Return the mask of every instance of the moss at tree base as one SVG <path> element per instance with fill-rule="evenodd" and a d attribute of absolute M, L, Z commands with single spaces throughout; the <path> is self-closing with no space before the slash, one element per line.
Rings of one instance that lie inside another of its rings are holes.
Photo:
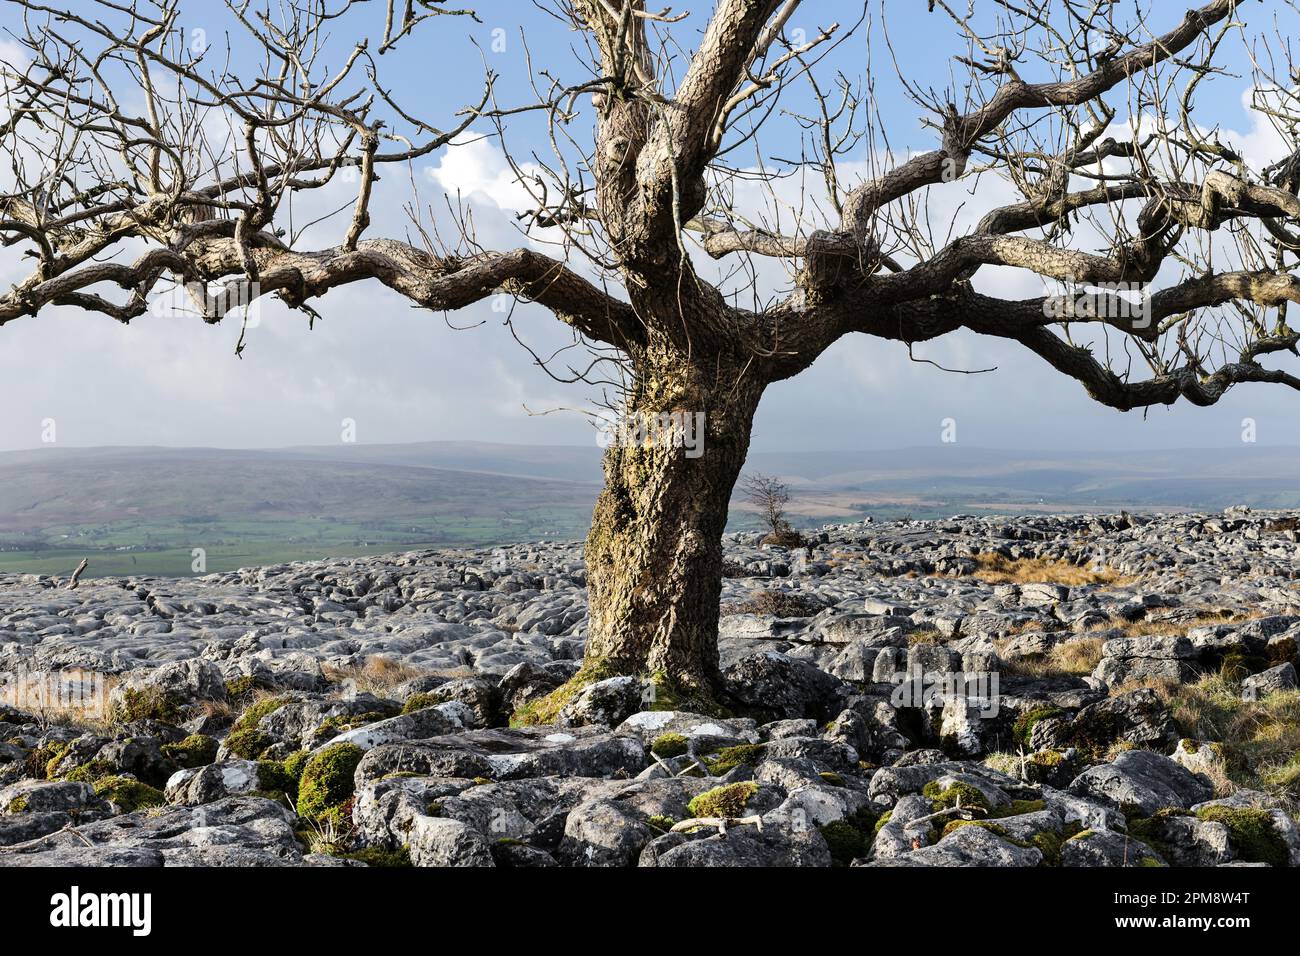
<path fill-rule="evenodd" d="M 614 677 L 625 676 L 638 677 L 650 681 L 653 686 L 652 701 L 646 709 L 652 711 L 683 711 L 718 718 L 731 717 L 731 712 L 712 693 L 689 686 L 662 673 L 624 672 L 610 660 L 586 661 L 576 674 L 564 684 L 547 694 L 520 706 L 512 715 L 509 721 L 510 727 L 548 726 L 558 722 L 562 711 L 584 689 L 592 684 Z"/>

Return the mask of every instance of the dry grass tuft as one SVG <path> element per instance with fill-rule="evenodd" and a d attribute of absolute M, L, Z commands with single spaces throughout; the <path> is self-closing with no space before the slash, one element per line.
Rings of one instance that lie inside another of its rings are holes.
<path fill-rule="evenodd" d="M 823 610 L 823 603 L 807 595 L 777 590 L 756 590 L 751 592 L 748 600 L 724 605 L 720 609 L 721 616 L 744 614 L 767 615 L 778 617 L 810 617 Z"/>
<path fill-rule="evenodd" d="M 1179 621 L 1164 620 L 1144 621 L 1130 621 L 1118 618 L 1094 626 L 1089 630 L 1118 630 L 1126 637 L 1157 636 L 1183 636 L 1192 628 L 1223 623 L 1239 623 L 1265 616 L 1262 611 L 1255 610 L 1247 613 L 1213 612 L 1201 613 L 1191 620 Z"/>
<path fill-rule="evenodd" d="M 321 669 L 327 680 L 337 685 L 350 680 L 353 690 L 383 696 L 404 683 L 418 677 L 432 675 L 453 678 L 472 676 L 474 672 L 468 668 L 459 668 L 451 670 L 430 670 L 407 665 L 382 655 L 375 655 L 366 659 L 363 664 L 346 667 L 326 665 Z"/>
<path fill-rule="evenodd" d="M 909 645 L 936 644 L 941 644 L 945 642 L 945 637 L 937 630 L 929 628 L 923 628 L 910 632 L 907 636 Z"/>
<path fill-rule="evenodd" d="M 1059 644 L 1052 648 L 1048 656 L 1060 672 L 1079 675 L 1090 674 L 1102 660 L 1102 648 L 1104 641 L 1099 638 L 1082 638 Z"/>
<path fill-rule="evenodd" d="M 1022 779 L 1025 761 L 1024 756 L 1007 752 L 994 752 L 986 756 L 983 761 L 983 765 L 988 768 L 1015 778 Z"/>
<path fill-rule="evenodd" d="M 1054 646 L 1045 654 L 1028 655 L 1006 661 L 1006 672 L 1020 676 L 1040 678 L 1054 675 L 1069 674 L 1081 676 L 1090 674 L 1101 660 L 1103 640 L 1099 638 L 1079 638 Z"/>
<path fill-rule="evenodd" d="M 119 677 L 78 668 L 40 673 L 18 672 L 8 676 L 9 680 L 0 685 L 0 703 L 32 715 L 40 727 L 67 726 L 87 731 L 106 732 L 113 724 L 108 718 L 108 702 L 113 689 L 121 682 Z"/>
<path fill-rule="evenodd" d="M 1066 561 L 1035 558 L 1009 559 L 999 553 L 979 553 L 973 556 L 978 566 L 973 576 L 987 583 L 996 584 L 1015 583 L 1019 584 L 1030 583 L 1060 584 L 1069 586 L 1088 585 L 1104 585 L 1115 586 L 1130 583 L 1135 580 L 1109 568 L 1096 572 Z"/>
<path fill-rule="evenodd" d="M 228 701 L 202 700 L 198 702 L 199 712 L 204 716 L 210 718 L 225 719 L 233 716 L 235 709 Z"/>
<path fill-rule="evenodd" d="M 1182 685 L 1163 682 L 1147 685 L 1159 692 L 1185 737 L 1221 743 L 1223 750 L 1224 772 L 1230 784 L 1266 791 L 1295 809 L 1300 803 L 1300 690 L 1280 691 L 1254 701 L 1243 699 L 1239 682 L 1220 673 L 1208 675 L 1198 681 Z"/>

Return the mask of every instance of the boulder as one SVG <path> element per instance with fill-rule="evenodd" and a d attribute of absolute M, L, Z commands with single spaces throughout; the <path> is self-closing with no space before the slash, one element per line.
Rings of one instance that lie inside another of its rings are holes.
<path fill-rule="evenodd" d="M 573 727 L 595 725 L 613 728 L 617 726 L 633 714 L 648 709 L 654 700 L 655 687 L 651 681 L 629 676 L 619 676 L 595 682 L 582 688 L 560 711 L 559 721 L 562 725 Z"/>
<path fill-rule="evenodd" d="M 1086 830 L 1063 842 L 1061 849 L 1061 865 L 1067 867 L 1123 867 L 1164 866 L 1168 863 L 1143 842 L 1119 832 L 1108 830 Z"/>
<path fill-rule="evenodd" d="M 1186 637 L 1141 636 L 1116 638 L 1105 642 L 1102 648 L 1102 659 L 1093 673 L 1095 680 L 1112 687 L 1134 680 L 1166 680 L 1180 683 L 1192 679 L 1197 673 L 1196 661 L 1197 650 Z"/>
<path fill-rule="evenodd" d="M 242 796 L 228 798 L 195 808 L 177 807 L 158 811 L 139 811 L 77 826 L 76 832 L 56 832 L 5 856 L 5 864 L 55 866 L 75 862 L 85 865 L 107 865 L 104 860 L 119 857 L 127 865 L 212 866 L 294 865 L 303 863 L 302 847 L 296 835 L 297 818 L 289 808 L 259 797 Z"/>
<path fill-rule="evenodd" d="M 249 794 L 264 789 L 261 770 L 257 761 L 241 760 L 229 760 L 195 769 L 180 770 L 166 782 L 165 795 L 167 803 L 176 806 L 201 806 L 227 797 Z"/>
<path fill-rule="evenodd" d="M 1220 822 L 1202 820 L 1192 815 L 1170 814 L 1159 814 L 1154 818 L 1143 822 L 1140 834 L 1156 852 L 1171 865 L 1203 867 L 1224 865 L 1234 858 L 1228 827 Z"/>
<path fill-rule="evenodd" d="M 1242 694 L 1245 699 L 1254 700 L 1261 699 L 1275 693 L 1294 689 L 1300 685 L 1295 668 L 1291 662 L 1287 662 L 1247 677 L 1242 680 Z"/>
<path fill-rule="evenodd" d="M 750 825 L 731 826 L 725 834 L 703 831 L 694 838 L 679 834 L 670 834 L 656 839 L 642 852 L 639 865 L 663 867 L 827 867 L 831 865 L 830 851 L 824 838 L 815 829 L 799 832 L 770 828 L 758 829 Z"/>
<path fill-rule="evenodd" d="M 846 694 L 845 684 L 806 662 L 798 661 L 778 652 L 763 652 L 742 657 L 725 670 L 723 676 L 730 693 L 745 706 L 784 718 L 810 718 L 821 721 L 829 721 L 841 710 Z"/>
<path fill-rule="evenodd" d="M 617 803 L 607 800 L 597 800 L 579 805 L 569 812 L 565 823 L 564 834 L 557 851 L 557 857 L 564 865 L 584 867 L 622 867 L 635 865 L 640 852 L 653 836 L 650 826 L 640 815 Z"/>
<path fill-rule="evenodd" d="M 40 813 L 65 812 L 79 817 L 83 815 L 108 814 L 108 805 L 96 795 L 94 787 L 86 783 L 66 781 L 23 780 L 0 789 L 0 815 L 10 815 L 24 813 Z"/>
<path fill-rule="evenodd" d="M 458 795 L 473 784 L 471 780 L 456 778 L 395 776 L 367 783 L 357 789 L 353 798 L 352 819 L 356 836 L 366 846 L 394 850 L 408 843 L 410 830 L 416 817 L 429 814 L 430 809 L 450 797 Z"/>
<path fill-rule="evenodd" d="M 340 743 L 352 743 L 366 751 L 384 745 L 443 736 L 471 729 L 476 724 L 473 711 L 459 701 L 450 701 L 398 716 L 377 721 L 349 730 L 323 741 L 315 750 Z"/>
<path fill-rule="evenodd" d="M 492 867 L 496 865 L 488 842 L 479 832 L 459 821 L 424 815 L 418 815 L 412 820 L 408 835 L 411 863 L 418 867 Z"/>
<path fill-rule="evenodd" d="M 145 690 L 156 691 L 175 707 L 187 707 L 203 700 L 227 701 L 227 692 L 221 668 L 211 661 L 197 657 L 164 664 L 151 670 L 132 673 L 125 681 L 114 687 L 110 694 L 110 708 L 117 710 L 126 709 L 132 692 L 138 693 Z"/>
<path fill-rule="evenodd" d="M 1172 747 L 1178 739 L 1177 727 L 1159 695 L 1149 688 L 1141 688 L 1131 692 L 1102 700 L 1084 707 L 1069 719 L 1046 719 L 1035 722 L 1030 735 L 1030 744 L 1037 750 L 1048 748 L 1060 750 L 1073 747 L 1094 753 L 1104 753 L 1113 742 L 1126 741 L 1137 746 L 1164 749 Z"/>
<path fill-rule="evenodd" d="M 854 865 L 876 866 L 1011 867 L 1035 867 L 1042 861 L 1042 852 L 1036 848 L 1018 846 L 988 828 L 976 825 L 957 827 L 936 844 L 899 855 L 885 858 L 877 857 Z"/>
<path fill-rule="evenodd" d="M 1078 795 L 1094 798 L 1120 808 L 1132 805 L 1138 808 L 1143 815 L 1150 816 L 1163 809 L 1172 808 L 1186 809 L 1213 796 L 1213 788 L 1207 778 L 1192 773 L 1168 757 L 1145 750 L 1131 750 L 1119 754 L 1113 763 L 1096 766 L 1084 771 L 1071 784 L 1068 790 Z"/>
<path fill-rule="evenodd" d="M 760 736 L 756 722 L 747 718 L 722 719 L 681 711 L 640 711 L 630 716 L 617 726 L 615 733 L 622 736 L 637 736 L 648 748 L 657 739 L 666 735 L 679 735 L 691 740 L 705 741 L 722 746 L 745 743 L 758 743 Z"/>
<path fill-rule="evenodd" d="M 469 708 L 473 715 L 472 729 L 500 726 L 505 722 L 502 712 L 502 694 L 496 682 L 480 677 L 469 677 L 447 681 L 425 692 L 428 698 L 439 703 L 458 702 Z"/>
<path fill-rule="evenodd" d="M 637 737 L 616 735 L 601 727 L 556 728 L 552 727 L 479 730 L 396 744 L 383 744 L 367 752 L 357 770 L 358 784 L 379 779 L 391 773 L 408 772 L 431 776 L 480 777 L 501 780 L 546 776 L 607 777 L 619 773 L 634 774 L 645 768 L 648 759 L 645 747 Z"/>
<path fill-rule="evenodd" d="M 551 666 L 545 666 L 524 661 L 511 668 L 501 679 L 498 686 L 503 711 L 507 714 L 511 714 L 526 704 L 551 692 L 567 681 L 569 676 L 566 670 Z"/>

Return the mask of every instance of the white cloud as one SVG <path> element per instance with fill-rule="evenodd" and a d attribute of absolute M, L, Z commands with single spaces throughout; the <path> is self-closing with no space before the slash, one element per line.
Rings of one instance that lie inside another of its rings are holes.
<path fill-rule="evenodd" d="M 9 71 L 21 73 L 31 61 L 30 51 L 13 40 L 0 38 L 0 72 Z"/>
<path fill-rule="evenodd" d="M 536 203 L 506 159 L 502 150 L 495 142 L 484 137 L 466 137 L 441 150 L 438 162 L 425 168 L 426 176 L 451 197 L 461 196 L 476 202 L 488 201 L 495 208 L 518 212 L 533 208 Z M 521 163 L 518 168 L 526 176 L 536 176 L 540 170 L 535 164 Z"/>

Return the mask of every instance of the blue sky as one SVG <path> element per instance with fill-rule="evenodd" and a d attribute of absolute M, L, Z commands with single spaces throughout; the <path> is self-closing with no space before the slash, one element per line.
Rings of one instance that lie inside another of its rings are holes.
<path fill-rule="evenodd" d="M 531 363 L 487 303 L 449 317 L 419 312 L 376 284 L 338 289 L 315 305 L 324 320 L 309 332 L 303 317 L 268 302 L 241 359 L 233 354 L 240 330 L 232 319 L 215 328 L 182 316 L 145 316 L 125 328 L 103 317 L 59 309 L 0 328 L 0 449 L 37 447 L 47 418 L 57 422 L 59 444 L 147 444 L 255 447 L 338 442 L 343 418 L 353 419 L 360 442 L 463 440 L 582 445 L 596 440 L 584 417 L 561 409 L 584 404 L 584 389 L 555 383 Z M 1124 414 L 1094 404 L 1081 389 L 1012 344 L 963 333 L 917 347 L 916 355 L 953 368 L 998 368 L 988 374 L 958 375 L 909 360 L 905 346 L 860 336 L 842 340 L 801 377 L 771 387 L 758 414 L 753 445 L 766 450 L 885 448 L 938 443 L 943 419 L 956 419 L 959 443 L 1021 448 L 1239 447 L 1243 418 L 1255 419 L 1260 444 L 1300 444 L 1300 394 L 1266 386 L 1242 386 L 1213 409 L 1178 406 Z M 579 36 L 522 0 L 478 2 L 480 21 L 445 16 L 427 24 L 381 61 L 382 80 L 410 110 L 447 126 L 453 109 L 478 98 L 485 64 L 501 76 L 496 92 L 503 106 L 529 98 L 525 40 L 535 71 L 546 69 L 570 83 L 586 79 Z M 950 20 L 911 0 L 871 0 L 868 26 L 826 58 L 825 70 L 865 77 L 868 35 L 877 102 L 895 152 L 934 148 L 934 135 L 919 123 L 923 111 L 904 97 L 891 60 L 911 79 L 940 91 L 950 82 L 950 55 L 966 51 Z M 481 244 L 502 249 L 522 243 L 515 216 L 524 203 L 495 139 L 489 136 L 432 154 L 409 169 L 390 169 L 376 191 L 369 236 L 407 234 L 404 204 L 413 202 L 444 222 L 445 196 L 459 194 L 473 209 Z M 1253 158 L 1275 159 L 1283 146 L 1242 104 L 1251 82 L 1240 39 L 1225 44 L 1224 65 L 1239 75 L 1213 78 L 1201 87 L 1196 108 Z M 983 183 L 953 183 L 933 199 L 932 220 L 944 227 L 998 192 Z M 849 27 L 863 12 L 855 3 L 808 0 L 789 25 L 810 35 L 835 20 Z M 542 310 L 530 306 L 516 313 L 517 326 L 539 352 L 563 343 L 566 332 Z M 339 52 L 381 29 L 381 5 L 370 4 L 337 25 L 332 43 Z M 1252 31 L 1270 30 L 1275 13 L 1292 36 L 1293 17 L 1279 0 L 1242 5 Z M 220 38 L 227 25 L 213 2 L 192 1 L 181 23 Z M 517 156 L 546 147 L 539 116 L 512 123 L 509 144 Z M 1042 288 L 1006 270 L 992 270 L 980 279 L 983 290 L 1018 297 Z M 776 122 L 762 142 L 764 157 L 789 155 L 796 144 L 790 123 Z M 711 4 L 690 3 L 694 16 L 672 29 L 678 43 L 689 50 Z M 1163 33 L 1183 15 L 1182 2 L 1156 0 L 1149 26 Z M 14 282 L 23 266 L 12 250 L 0 250 L 0 281 Z M 326 245 L 339 241 L 347 221 L 338 218 L 310 235 Z M 332 208 L 348 198 L 343 190 L 312 199 L 302 210 Z M 796 113 L 809 104 L 802 84 L 782 104 Z M 0 26 L 14 29 L 13 7 L 0 5 Z M 246 40 L 234 35 L 235 59 L 252 55 Z M 0 39 L 0 58 L 15 60 L 18 49 Z"/>

